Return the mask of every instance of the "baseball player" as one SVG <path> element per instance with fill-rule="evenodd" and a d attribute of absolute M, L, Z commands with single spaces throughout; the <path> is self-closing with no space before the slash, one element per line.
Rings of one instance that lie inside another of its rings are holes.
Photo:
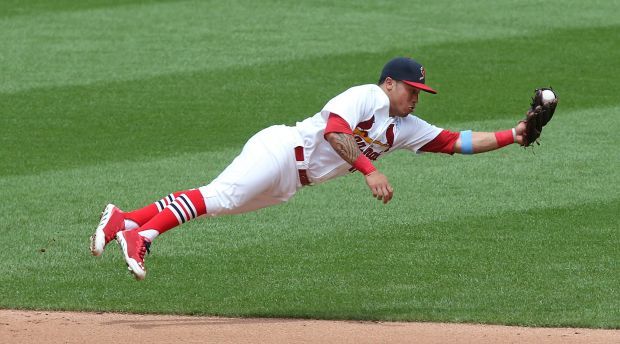
<path fill-rule="evenodd" d="M 105 207 L 99 224 L 91 238 L 90 248 L 93 255 L 99 256 L 110 241 L 116 238 L 129 269 L 137 280 L 145 279 L 146 273 L 144 257 L 154 239 L 159 235 L 177 226 L 200 216 L 215 216 L 248 212 L 288 201 L 301 187 L 320 184 L 337 177 L 360 171 L 374 197 L 386 204 L 393 198 L 394 191 L 386 176 L 373 166 L 373 161 L 398 149 L 405 149 L 414 152 L 427 152 L 473 154 L 490 151 L 515 143 L 522 144 L 525 122 L 521 121 L 513 128 L 495 132 L 450 131 L 435 126 L 413 115 L 421 91 L 436 94 L 435 90 L 426 85 L 426 75 L 422 65 L 410 58 L 399 57 L 391 60 L 384 66 L 378 84 L 368 84 L 349 88 L 329 101 L 320 112 L 292 126 L 278 125 L 264 129 L 249 139 L 241 152 L 223 172 L 210 183 L 199 188 L 176 192 L 142 208 L 126 213 L 111 203 Z"/>

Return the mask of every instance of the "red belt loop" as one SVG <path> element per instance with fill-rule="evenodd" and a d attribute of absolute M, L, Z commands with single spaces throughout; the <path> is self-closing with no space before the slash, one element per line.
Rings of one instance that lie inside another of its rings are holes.
<path fill-rule="evenodd" d="M 303 147 L 301 146 L 296 146 L 295 149 L 295 153 L 296 161 L 304 162 L 304 154 Z"/>
<path fill-rule="evenodd" d="M 299 178 L 300 182 L 302 186 L 312 185 L 312 184 L 309 179 L 307 173 L 307 169 L 301 168 L 300 167 L 301 163 L 303 163 L 305 159 L 304 154 L 304 150 L 302 146 L 296 146 L 294 150 L 295 150 L 295 157 L 297 162 Z"/>
<path fill-rule="evenodd" d="M 312 185 L 312 184 L 309 180 L 307 173 L 307 170 L 303 169 L 300 169 L 298 170 L 299 176 L 300 181 L 303 187 L 304 186 Z"/>

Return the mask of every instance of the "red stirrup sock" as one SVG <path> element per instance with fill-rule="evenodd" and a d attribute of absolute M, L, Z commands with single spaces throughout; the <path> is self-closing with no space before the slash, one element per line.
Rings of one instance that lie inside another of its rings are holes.
<path fill-rule="evenodd" d="M 137 230 L 142 235 L 152 240 L 157 236 L 179 225 L 202 215 L 206 214 L 206 207 L 202 193 L 197 188 L 183 192 L 169 204 L 165 208 Z"/>
<path fill-rule="evenodd" d="M 174 201 L 174 199 L 181 195 L 183 193 L 188 191 L 180 191 L 168 195 L 160 200 L 146 206 L 142 208 L 129 212 L 125 213 L 125 219 L 135 222 L 138 226 L 142 226 L 160 212 L 167 206 Z"/>

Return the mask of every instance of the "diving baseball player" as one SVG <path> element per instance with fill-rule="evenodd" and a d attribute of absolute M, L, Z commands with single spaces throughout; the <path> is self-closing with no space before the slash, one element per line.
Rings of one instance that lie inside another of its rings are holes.
<path fill-rule="evenodd" d="M 116 237 L 130 272 L 139 280 L 146 277 L 144 257 L 154 239 L 159 235 L 177 226 L 200 216 L 214 216 L 243 213 L 286 202 L 303 186 L 320 184 L 337 177 L 358 171 L 362 173 L 373 196 L 385 204 L 392 199 L 394 191 L 386 176 L 375 168 L 372 162 L 398 149 L 404 149 L 412 151 L 471 154 L 486 152 L 515 143 L 523 144 L 525 122 L 521 121 L 513 128 L 496 132 L 454 132 L 437 127 L 413 115 L 420 92 L 437 93 L 426 84 L 425 68 L 413 59 L 400 57 L 391 60 L 384 66 L 378 84 L 368 84 L 349 88 L 329 101 L 320 112 L 292 126 L 278 125 L 264 129 L 249 139 L 241 152 L 223 172 L 209 184 L 193 189 L 173 193 L 156 202 L 134 211 L 124 212 L 111 203 L 105 207 L 99 224 L 91 238 L 90 248 L 93 255 L 99 256 L 110 241 Z"/>

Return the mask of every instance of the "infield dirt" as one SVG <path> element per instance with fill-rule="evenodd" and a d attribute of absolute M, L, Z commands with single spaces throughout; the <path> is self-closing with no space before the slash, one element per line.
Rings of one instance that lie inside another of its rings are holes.
<path fill-rule="evenodd" d="M 227 318 L 165 315 L 147 315 L 104 313 L 87 313 L 5 310 L 0 310 L 0 337 L 2 343 L 107 343 L 127 340 L 152 343 L 378 343 L 594 343 L 620 343 L 620 330 L 609 330 L 570 328 L 535 328 L 489 325 L 429 323 L 337 321 L 290 319 Z"/>

